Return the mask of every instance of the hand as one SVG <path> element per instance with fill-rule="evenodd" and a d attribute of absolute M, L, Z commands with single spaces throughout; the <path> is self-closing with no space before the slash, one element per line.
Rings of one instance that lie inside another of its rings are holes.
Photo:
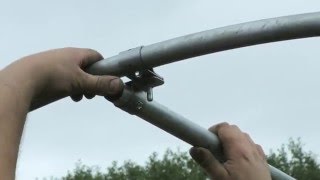
<path fill-rule="evenodd" d="M 3 73 L 7 78 L 7 85 L 9 84 L 17 89 L 21 89 L 21 84 L 30 93 L 27 95 L 31 96 L 31 109 L 33 109 L 47 104 L 53 101 L 69 96 L 75 101 L 81 100 L 84 94 L 87 98 L 92 98 L 96 95 L 111 97 L 120 95 L 123 89 L 123 83 L 119 78 L 111 76 L 95 76 L 88 74 L 84 71 L 85 68 L 103 58 L 99 53 L 91 49 L 69 48 L 65 48 L 61 49 L 57 49 L 44 52 L 25 57 L 6 68 Z"/>
<path fill-rule="evenodd" d="M 242 132 L 238 127 L 234 125 L 230 125 L 226 123 L 222 123 L 212 127 L 209 130 L 217 135 L 221 141 L 223 147 L 224 153 L 226 160 L 224 163 L 220 163 L 211 153 L 210 151 L 204 148 L 199 148 L 195 147 L 191 148 L 190 153 L 193 158 L 207 173 L 212 179 L 223 180 L 271 180 L 271 177 L 265 155 L 260 145 L 255 144 L 249 136 L 248 134 Z"/>
<path fill-rule="evenodd" d="M 15 179 L 15 170 L 19 145 L 27 113 L 32 109 L 37 108 L 64 97 L 70 96 L 76 101 L 80 100 L 83 94 L 90 99 L 95 95 L 99 95 L 106 96 L 110 98 L 114 98 L 121 95 L 123 88 L 123 83 L 119 78 L 110 76 L 94 76 L 86 73 L 83 69 L 91 64 L 104 58 L 98 52 L 88 49 L 68 48 L 52 50 L 25 57 L 20 60 L 15 62 L 4 69 L 0 71 L 0 146 L 0 179 Z"/>

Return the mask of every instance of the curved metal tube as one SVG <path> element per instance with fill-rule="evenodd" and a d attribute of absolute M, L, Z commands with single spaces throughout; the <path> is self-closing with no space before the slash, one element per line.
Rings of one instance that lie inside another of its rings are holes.
<path fill-rule="evenodd" d="M 288 16 L 262 20 L 214 29 L 184 36 L 161 42 L 146 46 L 143 46 L 123 52 L 118 55 L 105 59 L 94 64 L 86 69 L 87 72 L 96 75 L 113 75 L 121 77 L 131 74 L 137 71 L 159 66 L 193 57 L 221 51 L 248 46 L 279 41 L 302 38 L 320 36 L 320 12 Z M 32 107 L 30 107 L 30 111 L 34 110 L 47 104 L 43 102 L 34 102 Z M 52 99 L 51 102 L 58 100 L 59 99 Z"/>
<path fill-rule="evenodd" d="M 137 71 L 144 70 L 189 58 L 216 52 L 254 45 L 293 39 L 320 36 L 320 12 L 313 13 L 274 18 L 235 25 L 201 32 L 157 43 L 151 45 L 138 47 L 121 53 L 117 55 L 98 62 L 88 68 L 86 72 L 97 75 L 109 75 L 122 76 L 131 75 Z M 216 136 L 194 124 L 181 116 L 180 116 L 160 105 L 153 102 L 149 102 L 142 98 L 140 93 L 134 92 L 126 89 L 120 99 L 114 103 L 116 106 L 130 113 L 138 116 L 191 144 L 209 148 L 213 153 L 220 154 L 219 150 L 219 141 Z M 277 169 L 270 167 L 273 180 L 284 180 L 293 179 Z M 193 131 L 192 136 L 184 133 L 188 130 Z M 43 106 L 40 101 L 33 109 Z"/>
<path fill-rule="evenodd" d="M 88 70 L 89 73 L 100 75 L 110 75 L 123 76 L 136 71 L 159 66 L 174 62 L 193 57 L 221 51 L 248 46 L 279 41 L 301 38 L 320 36 L 320 12 L 316 13 L 313 13 L 289 16 L 262 20 L 219 28 L 188 35 L 161 42 L 146 46 L 140 47 L 123 52 L 118 55 L 103 60 L 92 65 Z"/>
<path fill-rule="evenodd" d="M 122 76 L 129 75 L 137 71 L 148 69 L 189 58 L 216 52 L 265 43 L 301 38 L 320 36 L 320 12 L 275 18 L 246 23 L 225 27 L 188 35 L 143 47 L 143 46 L 123 52 L 116 56 L 106 59 L 95 64 L 88 68 L 88 72 L 97 75 L 111 75 Z M 222 161 L 224 159 L 220 150 L 220 143 L 217 137 L 206 130 L 155 102 L 146 101 L 141 95 L 141 93 L 126 89 L 121 98 L 114 104 L 123 110 L 140 117 L 179 138 L 195 146 L 200 146 L 208 148 L 211 152 L 219 156 Z M 274 180 L 287 180 L 292 178 L 274 167 L 270 166 L 271 175 Z"/>

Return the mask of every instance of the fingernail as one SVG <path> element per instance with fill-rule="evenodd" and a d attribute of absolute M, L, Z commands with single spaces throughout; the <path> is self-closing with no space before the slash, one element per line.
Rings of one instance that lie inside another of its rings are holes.
<path fill-rule="evenodd" d="M 121 79 L 119 78 L 114 78 L 116 79 L 112 79 L 110 83 L 110 88 L 109 86 L 110 90 L 110 93 L 113 94 L 119 94 L 119 92 L 121 92 L 123 87 L 123 83 Z"/>
<path fill-rule="evenodd" d="M 115 78 L 110 81 L 110 85 L 109 89 L 110 89 L 109 93 L 110 95 L 104 97 L 108 100 L 112 102 L 116 100 L 121 97 L 124 87 L 124 85 L 121 79 L 119 78 Z"/>

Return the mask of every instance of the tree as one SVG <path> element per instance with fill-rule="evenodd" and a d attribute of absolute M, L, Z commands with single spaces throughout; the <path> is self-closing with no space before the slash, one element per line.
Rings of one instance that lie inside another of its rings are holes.
<path fill-rule="evenodd" d="M 320 177 L 320 166 L 317 160 L 316 155 L 311 152 L 307 152 L 303 150 L 303 145 L 300 139 L 297 139 L 295 142 L 293 139 L 289 139 L 288 145 L 282 145 L 281 148 L 277 150 L 277 153 L 271 151 L 267 159 L 268 159 L 269 164 L 274 166 L 285 172 L 295 178 L 301 180 L 318 180 Z"/>
<path fill-rule="evenodd" d="M 117 162 L 113 162 L 111 166 L 107 168 L 105 173 L 101 172 L 99 168 L 95 167 L 89 167 L 78 163 L 73 171 L 68 173 L 66 177 L 63 177 L 63 180 L 151 180 L 155 179 L 158 180 L 168 180 L 172 179 L 177 180 L 204 180 L 208 178 L 201 169 L 190 157 L 187 152 L 179 152 L 181 151 L 174 152 L 168 149 L 160 160 L 156 152 L 150 156 L 145 165 L 139 165 L 131 161 L 127 161 L 119 166 Z M 320 166 L 315 155 L 311 152 L 306 152 L 303 150 L 303 146 L 299 138 L 296 140 L 290 139 L 286 145 L 282 145 L 276 152 L 271 151 L 267 159 L 269 163 L 290 175 L 300 180 L 317 180 L 320 176 Z"/>
<path fill-rule="evenodd" d="M 62 178 L 65 180 L 148 180 L 152 179 L 163 180 L 173 179 L 178 180 L 206 180 L 206 175 L 203 171 L 189 156 L 187 152 L 179 152 L 181 151 L 174 152 L 170 150 L 167 150 L 162 158 L 163 159 L 159 159 L 157 153 L 153 153 L 149 158 L 144 166 L 139 165 L 131 161 L 126 161 L 123 165 L 119 166 L 117 162 L 113 162 L 111 166 L 107 168 L 107 173 L 102 173 L 99 168 L 89 167 L 78 163 L 73 171 L 74 172 L 68 172 L 67 176 Z"/>

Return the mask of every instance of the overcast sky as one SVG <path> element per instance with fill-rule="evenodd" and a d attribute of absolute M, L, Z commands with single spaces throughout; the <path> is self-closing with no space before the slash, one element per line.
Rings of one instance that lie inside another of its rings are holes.
<path fill-rule="evenodd" d="M 307 39 L 268 44 L 228 51 L 200 57 L 157 68 L 156 71 L 165 78 L 166 84 L 155 90 L 155 99 L 159 102 L 206 128 L 219 122 L 226 121 L 237 125 L 252 136 L 255 141 L 263 146 L 266 151 L 277 148 L 291 137 L 301 137 L 307 149 L 320 155 L 319 127 L 320 113 L 320 55 L 318 38 Z M 273 0 L 263 1 L 249 0 L 243 1 L 181 0 L 141 1 L 101 0 L 92 1 L 70 0 L 45 1 L 41 0 L 17 1 L 8 1 L 0 0 L 0 67 L 2 68 L 20 57 L 44 50 L 69 46 L 94 48 L 106 57 L 114 55 L 124 50 L 142 45 L 146 45 L 191 33 L 243 22 L 286 15 L 319 11 L 320 1 L 316 0 Z M 22 141 L 16 179 L 22 180 L 53 176 L 59 177 L 66 174 L 68 170 L 72 170 L 79 159 L 85 164 L 106 167 L 114 160 L 123 161 L 129 159 L 142 164 L 153 151 L 163 154 L 166 148 L 188 150 L 189 145 L 140 119 L 119 110 L 102 98 L 98 97 L 92 100 L 84 100 L 76 104 L 68 98 L 52 104 L 29 114 Z"/>

